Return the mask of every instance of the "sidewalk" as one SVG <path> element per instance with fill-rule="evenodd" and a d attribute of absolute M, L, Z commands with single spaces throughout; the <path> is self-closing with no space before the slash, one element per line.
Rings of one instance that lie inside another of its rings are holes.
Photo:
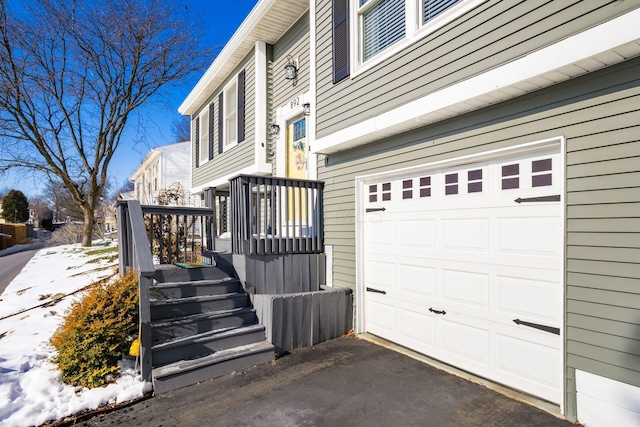
<path fill-rule="evenodd" d="M 567 427 L 573 425 L 527 404 L 509 398 L 479 385 L 446 373 L 419 361 L 361 339 L 343 337 L 296 351 L 271 363 L 161 395 L 108 414 L 75 424 L 85 426 L 112 426 L 129 425 L 152 426 L 428 426 L 446 427 L 485 426 L 526 426 Z"/>

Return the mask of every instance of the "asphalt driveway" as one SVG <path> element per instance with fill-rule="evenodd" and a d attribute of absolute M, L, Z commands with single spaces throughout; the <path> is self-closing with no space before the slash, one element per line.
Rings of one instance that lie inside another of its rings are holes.
<path fill-rule="evenodd" d="M 401 354 L 358 338 L 344 337 L 296 351 L 272 363 L 167 393 L 114 412 L 75 424 L 87 426 L 114 426 L 119 425 L 154 426 L 430 426 L 446 427 L 479 426 L 568 426 L 573 425 L 527 404 L 520 402 Z"/>

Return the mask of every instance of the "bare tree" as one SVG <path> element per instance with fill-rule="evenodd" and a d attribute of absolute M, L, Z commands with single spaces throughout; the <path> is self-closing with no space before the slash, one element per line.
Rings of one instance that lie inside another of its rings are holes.
<path fill-rule="evenodd" d="M 84 214 L 82 210 L 73 200 L 67 188 L 61 182 L 51 181 L 45 186 L 41 197 L 49 209 L 53 212 L 55 221 L 57 222 L 76 221 L 82 221 Z"/>
<path fill-rule="evenodd" d="M 83 213 L 83 246 L 91 246 L 94 215 L 107 182 L 107 169 L 126 129 L 140 107 L 156 99 L 167 85 L 176 84 L 196 71 L 202 70 L 211 57 L 211 50 L 200 47 L 197 22 L 185 15 L 187 9 L 172 0 L 75 0 L 35 0 L 27 10 L 17 3 L 19 10 L 14 13 L 4 0 L 0 0 L 0 144 L 0 172 L 15 168 L 30 169 L 41 172 L 62 183 L 73 201 Z"/>
<path fill-rule="evenodd" d="M 180 116 L 172 121 L 172 131 L 175 141 L 176 142 L 180 142 L 189 141 L 191 137 L 191 121 L 190 117 L 186 116 Z"/>

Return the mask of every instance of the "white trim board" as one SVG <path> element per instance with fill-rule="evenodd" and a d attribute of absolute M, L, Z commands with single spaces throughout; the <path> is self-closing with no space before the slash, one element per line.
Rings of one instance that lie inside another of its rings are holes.
<path fill-rule="evenodd" d="M 237 171 L 236 171 L 219 178 L 210 181 L 201 185 L 192 187 L 191 190 L 192 194 L 202 193 L 205 188 L 213 187 L 218 188 L 226 188 L 229 184 L 229 180 L 240 175 L 262 175 L 267 176 L 272 174 L 271 166 L 267 164 L 265 169 L 262 169 L 260 165 L 253 164 L 245 168 Z"/>
<path fill-rule="evenodd" d="M 577 65 L 587 73 L 623 61 L 631 57 L 640 55 L 640 8 L 628 13 L 491 70 L 435 92 L 386 112 L 340 130 L 316 140 L 312 152 L 318 154 L 329 154 L 355 147 L 448 118 L 521 95 L 529 91 L 552 85 L 575 76 L 575 69 Z"/>

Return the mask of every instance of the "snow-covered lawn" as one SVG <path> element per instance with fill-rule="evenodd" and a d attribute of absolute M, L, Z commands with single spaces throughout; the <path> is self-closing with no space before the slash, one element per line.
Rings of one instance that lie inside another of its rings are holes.
<path fill-rule="evenodd" d="M 81 296 L 83 292 L 73 293 L 103 278 L 115 275 L 117 271 L 117 252 L 108 250 L 109 246 L 94 246 L 90 248 L 83 248 L 78 245 L 68 245 L 52 248 L 44 248 L 36 254 L 0 296 L 0 426 L 32 426 L 71 415 L 83 410 L 96 408 L 102 405 L 127 401 L 141 396 L 151 389 L 151 385 L 141 381 L 140 376 L 133 369 L 133 363 L 127 363 L 123 368 L 123 374 L 116 382 L 105 387 L 91 390 L 64 384 L 61 379 L 61 373 L 51 361 L 55 351 L 49 343 L 50 338 L 61 323 L 65 312 L 72 302 Z"/>

